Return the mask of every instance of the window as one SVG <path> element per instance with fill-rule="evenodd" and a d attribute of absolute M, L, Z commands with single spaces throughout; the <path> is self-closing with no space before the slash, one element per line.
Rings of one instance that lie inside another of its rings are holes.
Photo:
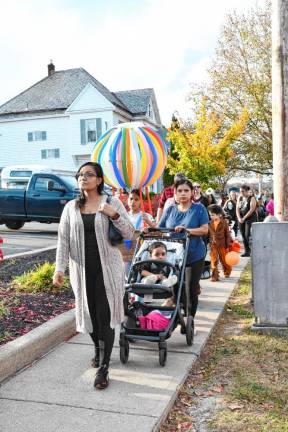
<path fill-rule="evenodd" d="M 35 131 L 33 132 L 28 132 L 28 141 L 42 141 L 47 140 L 47 132 L 45 131 Z"/>
<path fill-rule="evenodd" d="M 105 131 L 109 130 L 108 129 L 108 123 L 109 122 L 105 121 Z"/>
<path fill-rule="evenodd" d="M 10 174 L 11 177 L 31 177 L 32 173 L 32 171 L 28 170 L 30 171 L 22 171 L 16 170 L 18 171 L 11 171 Z"/>
<path fill-rule="evenodd" d="M 35 190 L 43 192 L 48 192 L 48 182 L 52 180 L 55 188 L 59 188 L 63 187 L 62 185 L 53 179 L 49 177 L 38 177 L 36 180 L 34 188 Z"/>
<path fill-rule="evenodd" d="M 90 119 L 80 120 L 80 125 L 81 145 L 93 142 L 95 142 L 101 137 L 102 133 L 102 120 L 101 118 L 98 118 L 94 119 Z"/>
<path fill-rule="evenodd" d="M 46 150 L 41 150 L 41 158 L 44 159 L 51 159 L 60 158 L 60 149 L 44 149 Z"/>

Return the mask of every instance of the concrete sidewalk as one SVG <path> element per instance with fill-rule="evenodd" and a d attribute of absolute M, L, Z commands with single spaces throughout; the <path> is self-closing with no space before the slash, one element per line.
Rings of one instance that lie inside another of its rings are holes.
<path fill-rule="evenodd" d="M 112 355 L 110 373 L 110 384 L 107 390 L 98 391 L 93 388 L 95 372 L 89 365 L 94 350 L 88 335 L 78 335 L 59 345 L 30 367 L 23 370 L 2 385 L 0 389 L 0 429 L 4 432 L 77 432 L 83 431 L 90 432 L 123 432 L 149 432 L 157 429 L 174 401 L 179 387 L 185 379 L 193 363 L 201 351 L 241 273 L 249 259 L 242 258 L 240 264 L 234 268 L 231 279 L 223 279 L 219 282 L 213 283 L 209 280 L 201 281 L 202 290 L 195 322 L 197 333 L 192 347 L 187 347 L 185 336 L 181 335 L 178 327 L 168 342 L 168 353 L 166 367 L 160 367 L 158 360 L 158 345 L 151 343 L 142 343 L 130 344 L 130 353 L 127 365 L 120 364 L 119 356 L 118 333 Z"/>

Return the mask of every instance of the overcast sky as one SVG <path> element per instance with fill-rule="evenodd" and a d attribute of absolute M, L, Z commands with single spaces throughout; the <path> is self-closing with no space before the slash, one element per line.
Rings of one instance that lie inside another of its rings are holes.
<path fill-rule="evenodd" d="M 47 73 L 47 65 L 52 58 L 57 70 L 82 67 L 112 91 L 151 87 L 155 89 L 163 125 L 169 125 L 172 113 L 176 110 L 184 117 L 189 116 L 189 104 L 184 101 L 191 82 L 200 82 L 206 79 L 205 72 L 215 48 L 220 27 L 225 18 L 225 14 L 233 9 L 244 10 L 255 4 L 254 0 L 88 0 L 0 0 L 1 12 L 0 39 L 1 66 L 0 71 L 0 105 L 43 78 Z"/>

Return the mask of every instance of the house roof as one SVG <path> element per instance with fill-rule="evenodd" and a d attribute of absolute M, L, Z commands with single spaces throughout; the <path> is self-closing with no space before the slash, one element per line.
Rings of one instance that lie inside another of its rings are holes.
<path fill-rule="evenodd" d="M 133 114 L 146 114 L 147 110 L 151 97 L 153 93 L 153 88 L 145 88 L 147 89 L 142 89 L 123 91 L 113 92 L 129 110 Z"/>
<path fill-rule="evenodd" d="M 57 71 L 41 80 L 12 99 L 0 106 L 0 117 L 6 117 L 27 116 L 31 115 L 35 116 L 50 113 L 58 113 L 66 110 L 86 86 L 89 83 L 95 87 L 99 92 L 115 106 L 135 116 L 136 115 L 146 114 L 151 97 L 155 97 L 154 92 L 152 88 L 125 91 L 115 92 L 111 92 L 84 69 L 82 68 L 77 68 L 61 71 Z"/>
<path fill-rule="evenodd" d="M 41 111 L 43 112 L 48 111 L 63 110 L 67 109 L 89 82 L 92 85 L 105 97 L 113 104 L 127 111 L 126 106 L 104 86 L 92 76 L 84 68 L 79 68 L 60 71 L 56 71 L 21 93 L 1 106 L 0 107 L 0 115 L 10 114 L 31 113 Z"/>

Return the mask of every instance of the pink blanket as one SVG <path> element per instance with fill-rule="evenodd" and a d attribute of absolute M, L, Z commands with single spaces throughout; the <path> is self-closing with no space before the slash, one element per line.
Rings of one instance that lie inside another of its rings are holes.
<path fill-rule="evenodd" d="M 162 315 L 160 312 L 156 311 L 152 311 L 145 316 L 142 316 L 138 317 L 141 329 L 162 330 L 163 330 L 167 327 L 169 323 L 169 319 Z"/>

